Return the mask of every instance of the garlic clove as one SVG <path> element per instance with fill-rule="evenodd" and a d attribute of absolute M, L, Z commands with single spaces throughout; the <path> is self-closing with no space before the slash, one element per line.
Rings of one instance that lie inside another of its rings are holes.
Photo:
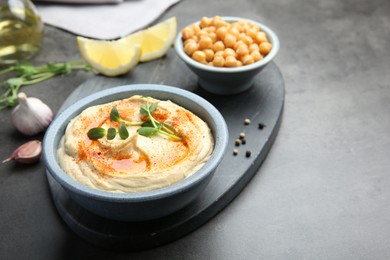
<path fill-rule="evenodd" d="M 48 106 L 39 99 L 32 97 L 27 97 L 25 93 L 21 92 L 18 96 L 19 103 L 14 109 L 11 116 L 11 121 L 14 126 L 23 134 L 31 136 L 40 133 L 46 129 L 53 119 L 53 113 L 49 106 Z"/>
<path fill-rule="evenodd" d="M 42 143 L 38 140 L 34 140 L 26 143 L 18 147 L 12 154 L 9 158 L 5 159 L 2 163 L 9 162 L 7 161 L 13 160 L 25 164 L 31 164 L 37 162 L 40 158 L 42 151 Z"/>

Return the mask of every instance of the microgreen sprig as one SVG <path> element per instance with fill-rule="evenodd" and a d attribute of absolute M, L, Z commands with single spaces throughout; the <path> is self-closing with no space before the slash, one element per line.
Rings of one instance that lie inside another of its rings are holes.
<path fill-rule="evenodd" d="M 17 64 L 6 69 L 0 71 L 0 75 L 13 72 L 17 74 L 15 77 L 12 77 L 0 83 L 1 94 L 0 97 L 0 110 L 16 105 L 18 100 L 17 96 L 19 91 L 21 87 L 38 83 L 51 78 L 58 75 L 67 74 L 74 70 L 82 70 L 91 71 L 93 70 L 91 66 L 87 65 L 79 60 L 69 61 L 71 62 L 57 63 L 50 63 L 46 65 L 38 66 L 33 66 L 30 62 L 24 61 Z"/>
<path fill-rule="evenodd" d="M 110 114 L 110 119 L 115 122 L 120 122 L 125 124 L 126 125 L 135 126 L 139 126 L 143 124 L 143 122 L 132 122 L 125 120 L 121 118 L 118 110 L 116 106 L 114 106 L 111 111 Z"/>
<path fill-rule="evenodd" d="M 106 135 L 108 140 L 113 140 L 117 134 L 117 132 L 122 140 L 126 139 L 130 136 L 129 135 L 126 125 L 139 126 L 143 124 L 143 122 L 130 122 L 125 120 L 121 118 L 117 108 L 118 107 L 114 106 L 111 111 L 110 114 L 110 119 L 115 122 L 119 122 L 121 123 L 119 127 L 118 126 L 118 131 L 114 128 L 105 129 L 101 127 L 97 127 L 93 128 L 90 129 L 87 134 L 90 139 L 94 140 L 102 138 Z"/>
<path fill-rule="evenodd" d="M 90 129 L 87 134 L 90 139 L 92 140 L 96 140 L 102 138 L 107 135 L 107 139 L 110 140 L 114 139 L 116 135 L 116 129 L 114 128 L 110 128 L 107 130 L 103 128 L 99 127 L 95 127 Z"/>
<path fill-rule="evenodd" d="M 181 138 L 177 136 L 168 128 L 163 124 L 157 121 L 152 115 L 152 114 L 157 107 L 158 106 L 158 102 L 149 105 L 148 99 L 147 97 L 146 104 L 141 105 L 140 113 L 147 116 L 149 120 L 144 122 L 142 125 L 143 126 L 136 131 L 141 135 L 145 136 L 149 136 L 153 135 L 157 133 L 167 136 L 173 139 L 178 141 L 182 140 Z"/>
<path fill-rule="evenodd" d="M 168 128 L 162 123 L 158 122 L 152 115 L 152 114 L 159 104 L 157 102 L 149 105 L 148 99 L 146 103 L 147 104 L 143 104 L 140 109 L 140 113 L 148 117 L 148 120 L 143 122 L 132 122 L 125 120 L 121 118 L 116 106 L 111 109 L 110 115 L 110 119 L 115 122 L 121 122 L 120 126 L 118 127 L 118 131 L 114 128 L 105 129 L 101 127 L 96 127 L 89 130 L 87 134 L 90 139 L 95 140 L 102 138 L 106 135 L 108 140 L 113 140 L 118 132 L 121 139 L 128 139 L 129 135 L 126 125 L 137 126 L 142 126 L 136 131 L 141 135 L 149 137 L 155 134 L 161 134 L 167 136 L 172 139 L 180 141 L 182 139 L 174 134 L 174 132 Z"/>

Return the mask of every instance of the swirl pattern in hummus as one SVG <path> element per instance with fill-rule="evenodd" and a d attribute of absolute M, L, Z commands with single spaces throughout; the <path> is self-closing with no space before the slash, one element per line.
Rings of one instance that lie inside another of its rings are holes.
<path fill-rule="evenodd" d="M 69 122 L 65 134 L 61 140 L 57 156 L 61 167 L 66 173 L 79 182 L 96 189 L 114 192 L 135 192 L 152 190 L 164 187 L 180 181 L 191 175 L 203 166 L 210 157 L 214 146 L 214 141 L 210 130 L 206 123 L 194 114 L 170 101 L 161 101 L 148 97 L 149 103 L 158 102 L 158 107 L 153 113 L 154 118 L 167 126 L 183 139 L 179 142 L 160 135 L 155 135 L 148 137 L 137 134 L 138 126 L 127 126 L 130 135 L 128 139 L 123 140 L 118 137 L 109 141 L 105 137 L 97 140 L 90 140 L 87 135 L 88 130 L 94 127 L 101 127 L 106 128 L 113 127 L 117 128 L 120 123 L 110 120 L 110 111 L 116 105 L 122 118 L 128 121 L 137 122 L 146 120 L 145 116 L 140 113 L 140 107 L 146 103 L 146 98 L 137 95 L 130 98 L 88 108 Z"/>

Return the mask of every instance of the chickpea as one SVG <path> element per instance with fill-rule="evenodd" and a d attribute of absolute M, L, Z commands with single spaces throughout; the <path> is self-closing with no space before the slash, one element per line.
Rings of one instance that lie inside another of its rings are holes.
<path fill-rule="evenodd" d="M 236 42 L 233 49 L 236 50 L 241 46 L 239 45 L 246 45 L 243 41 L 240 40 L 236 41 Z"/>
<path fill-rule="evenodd" d="M 257 61 L 262 59 L 263 57 L 258 50 L 254 50 L 256 51 L 252 51 L 250 55 L 252 56 L 255 62 L 257 62 Z"/>
<path fill-rule="evenodd" d="M 238 28 L 236 27 L 232 27 L 228 30 L 229 32 L 229 33 L 233 35 L 237 38 L 239 36 L 240 32 Z"/>
<path fill-rule="evenodd" d="M 236 67 L 237 65 L 237 59 L 233 56 L 227 56 L 225 59 L 225 64 L 223 64 L 227 67 Z"/>
<path fill-rule="evenodd" d="M 233 35 L 229 33 L 225 35 L 224 42 L 225 46 L 229 48 L 233 48 L 236 42 L 236 36 Z"/>
<path fill-rule="evenodd" d="M 219 39 L 223 40 L 228 31 L 229 30 L 225 27 L 220 27 L 216 30 L 216 34 Z"/>
<path fill-rule="evenodd" d="M 196 35 L 193 36 L 189 39 L 195 40 L 193 41 L 197 42 L 199 41 L 199 37 Z"/>
<path fill-rule="evenodd" d="M 217 22 L 216 20 L 215 27 L 219 28 L 222 27 L 227 27 L 228 25 L 228 23 L 222 20 L 218 20 Z"/>
<path fill-rule="evenodd" d="M 243 32 L 247 33 L 249 31 L 250 27 L 248 23 L 247 23 L 242 26 L 243 28 Z"/>
<path fill-rule="evenodd" d="M 266 42 L 268 41 L 267 38 L 266 34 L 263 32 L 257 32 L 254 38 L 255 42 L 259 44 L 264 43 L 262 42 Z"/>
<path fill-rule="evenodd" d="M 208 36 L 211 38 L 213 43 L 215 43 L 217 40 L 217 36 L 215 32 L 210 32 Z"/>
<path fill-rule="evenodd" d="M 214 56 L 214 58 L 212 64 L 217 67 L 223 67 L 225 64 L 225 60 L 223 56 L 217 55 L 218 56 Z"/>
<path fill-rule="evenodd" d="M 260 28 L 257 24 L 251 23 L 249 24 L 250 28 L 251 29 L 255 30 L 257 32 L 261 31 L 260 30 Z"/>
<path fill-rule="evenodd" d="M 225 60 L 227 56 L 231 56 L 236 57 L 236 54 L 234 50 L 230 48 L 226 48 L 223 52 L 224 52 L 223 55 L 225 58 Z"/>
<path fill-rule="evenodd" d="M 202 36 L 200 40 L 199 41 L 199 48 L 200 50 L 207 49 L 212 49 L 213 45 L 212 39 L 208 36 Z"/>
<path fill-rule="evenodd" d="M 237 60 L 236 65 L 238 67 L 243 66 L 243 63 L 239 60 Z"/>
<path fill-rule="evenodd" d="M 185 45 L 191 42 L 196 43 L 198 43 L 192 38 L 185 40 L 183 44 L 184 45 Z"/>
<path fill-rule="evenodd" d="M 248 45 L 243 44 L 239 46 L 236 50 L 236 54 L 239 56 L 243 57 L 249 54 L 249 50 L 247 46 Z"/>
<path fill-rule="evenodd" d="M 233 28 L 239 32 L 240 33 L 241 33 L 243 29 L 242 25 L 238 22 L 233 22 L 235 23 L 231 23 L 231 29 L 233 29 Z"/>
<path fill-rule="evenodd" d="M 207 17 L 203 17 L 200 22 L 200 28 L 204 28 L 210 25 L 211 21 L 211 19 Z"/>
<path fill-rule="evenodd" d="M 253 43 L 253 39 L 250 37 L 246 35 L 247 36 L 243 37 L 242 41 L 247 45 L 249 46 Z"/>
<path fill-rule="evenodd" d="M 189 39 L 194 35 L 194 31 L 189 27 L 186 27 L 182 29 L 182 39 L 185 40 Z"/>
<path fill-rule="evenodd" d="M 219 51 L 215 52 L 214 57 L 216 56 L 220 56 L 224 57 L 224 51 L 222 50 L 223 51 Z"/>
<path fill-rule="evenodd" d="M 234 27 L 238 30 L 239 33 L 243 33 L 244 31 L 244 29 L 242 25 L 238 24 Z"/>
<path fill-rule="evenodd" d="M 193 30 L 194 34 L 200 33 L 199 32 L 201 29 L 198 24 L 195 24 L 195 23 L 191 25 L 191 29 Z"/>
<path fill-rule="evenodd" d="M 242 32 L 242 33 L 239 34 L 237 38 L 237 40 L 242 42 L 246 44 L 246 34 Z"/>
<path fill-rule="evenodd" d="M 216 31 L 216 27 L 214 26 L 209 26 L 204 28 L 207 32 L 212 33 L 210 32 L 215 32 Z"/>
<path fill-rule="evenodd" d="M 214 25 L 214 27 L 217 23 L 217 22 L 222 20 L 223 19 L 219 16 L 214 16 L 211 20 L 210 25 Z"/>
<path fill-rule="evenodd" d="M 241 60 L 244 65 L 248 65 L 254 63 L 254 59 L 252 55 L 247 54 L 247 55 L 244 56 Z"/>
<path fill-rule="evenodd" d="M 254 28 L 250 27 L 247 32 L 247 35 L 252 38 L 252 39 L 256 37 L 257 32 Z"/>
<path fill-rule="evenodd" d="M 249 52 L 251 52 L 255 50 L 259 50 L 259 46 L 255 43 L 252 43 L 249 47 Z"/>
<path fill-rule="evenodd" d="M 225 45 L 224 44 L 222 41 L 218 41 L 214 43 L 213 48 L 214 52 L 223 51 L 225 49 Z"/>
<path fill-rule="evenodd" d="M 213 60 L 214 56 L 214 51 L 211 49 L 206 49 L 202 51 L 205 53 L 206 57 L 206 61 L 209 62 Z"/>
<path fill-rule="evenodd" d="M 184 49 L 185 53 L 190 56 L 196 51 L 198 50 L 198 44 L 196 42 L 192 41 L 191 41 L 186 44 L 185 43 Z"/>
<path fill-rule="evenodd" d="M 208 36 L 209 33 L 204 29 L 201 29 L 197 34 L 196 32 L 196 37 L 197 35 L 200 40 L 203 36 Z"/>
<path fill-rule="evenodd" d="M 196 50 L 198 51 L 196 51 L 192 54 L 192 58 L 196 61 L 200 62 L 201 63 L 206 63 L 206 54 L 202 51 Z"/>
<path fill-rule="evenodd" d="M 260 52 L 262 55 L 266 55 L 267 54 L 271 51 L 272 47 L 272 44 L 268 42 L 264 42 L 259 45 Z"/>

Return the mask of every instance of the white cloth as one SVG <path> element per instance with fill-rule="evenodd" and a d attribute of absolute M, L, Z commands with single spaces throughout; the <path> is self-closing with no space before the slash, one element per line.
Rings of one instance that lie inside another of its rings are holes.
<path fill-rule="evenodd" d="M 124 1 L 122 0 L 32 0 L 35 2 L 40 2 L 53 3 L 72 4 L 95 4 L 110 3 L 114 4 L 119 3 Z"/>
<path fill-rule="evenodd" d="M 81 36 L 98 39 L 114 39 L 119 38 L 149 26 L 155 20 L 167 9 L 181 0 L 136 0 L 126 1 L 116 4 L 90 4 L 86 5 L 76 4 L 61 4 L 53 3 L 53 1 L 72 2 L 78 1 L 78 3 L 88 1 L 98 3 L 95 1 L 109 1 L 112 3 L 118 2 L 118 0 L 51 0 L 51 3 L 41 3 L 36 0 L 35 5 L 44 22 L 45 23 L 68 31 Z"/>

